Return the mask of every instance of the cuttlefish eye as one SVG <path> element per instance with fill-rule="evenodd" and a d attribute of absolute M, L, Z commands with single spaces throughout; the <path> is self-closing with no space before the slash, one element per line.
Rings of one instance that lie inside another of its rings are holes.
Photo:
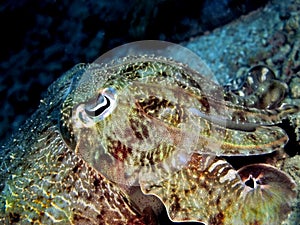
<path fill-rule="evenodd" d="M 81 122 L 85 125 L 84 126 L 88 127 L 92 125 L 97 122 L 102 120 L 111 114 L 114 109 L 115 109 L 116 105 L 117 96 L 116 91 L 114 88 L 105 88 L 98 94 L 96 98 L 95 97 L 89 100 L 85 103 L 79 105 L 76 110 L 76 113 Z"/>
<path fill-rule="evenodd" d="M 85 110 L 86 113 L 91 117 L 99 117 L 103 115 L 104 115 L 105 111 L 109 109 L 111 105 L 110 101 L 112 101 L 109 98 L 101 93 L 100 93 L 98 97 L 95 102 L 94 102 L 90 105 L 86 105 Z"/>

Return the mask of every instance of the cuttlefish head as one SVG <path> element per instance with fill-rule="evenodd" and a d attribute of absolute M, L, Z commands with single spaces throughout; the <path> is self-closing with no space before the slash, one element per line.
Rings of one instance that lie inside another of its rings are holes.
<path fill-rule="evenodd" d="M 162 56 L 181 52 L 185 55 L 195 57 L 189 51 L 177 46 L 170 50 L 170 45 L 163 42 L 164 52 L 158 56 L 150 54 L 148 50 L 143 54 L 137 49 L 137 55 L 125 56 L 106 64 L 97 63 L 87 66 L 85 71 L 73 87 L 65 101 L 64 112 L 64 121 L 69 121 L 66 125 L 69 135 L 64 135 L 72 138 L 72 146 L 77 154 L 112 181 L 128 185 L 138 184 L 138 180 L 142 170 L 155 170 L 155 166 L 163 166 L 171 170 L 177 170 L 186 164 L 192 152 L 198 151 L 197 143 L 200 135 L 208 132 L 209 126 L 201 117 L 209 117 L 214 108 L 210 107 L 209 100 L 205 95 L 214 96 L 222 95 L 222 88 L 207 78 L 199 74 L 196 70 L 209 71 L 201 61 L 190 58 L 188 63 L 180 63 L 172 59 Z M 125 46 L 118 50 L 125 48 L 132 48 L 132 46 Z M 191 62 L 195 65 L 190 66 L 186 65 Z M 207 140 L 211 134 L 207 134 Z"/>
<path fill-rule="evenodd" d="M 177 169 L 185 165 L 191 152 L 195 151 L 200 134 L 196 119 L 200 116 L 195 116 L 190 109 L 198 107 L 200 99 L 196 90 L 193 92 L 179 84 L 172 76 L 179 75 L 181 71 L 177 69 L 166 60 L 159 60 L 155 58 L 141 59 L 136 58 L 131 62 L 125 62 L 124 71 L 117 73 L 118 77 L 111 80 L 98 89 L 97 93 L 87 100 L 78 104 L 73 108 L 72 117 L 74 134 L 77 139 L 77 143 L 75 149 L 76 153 L 91 163 L 98 170 L 115 181 L 123 183 L 128 181 L 131 185 L 139 178 L 141 167 L 149 169 L 162 164 L 168 165 L 170 170 Z M 206 107 L 204 100 L 202 108 Z M 119 168 L 114 171 L 110 168 Z M 165 77 L 162 73 L 168 73 Z"/>

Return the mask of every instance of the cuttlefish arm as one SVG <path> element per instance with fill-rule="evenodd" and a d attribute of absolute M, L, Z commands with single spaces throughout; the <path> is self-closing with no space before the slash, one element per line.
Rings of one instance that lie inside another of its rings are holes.
<path fill-rule="evenodd" d="M 205 154 L 211 154 L 227 156 L 267 154 L 284 147 L 288 140 L 288 137 L 283 129 L 276 126 L 269 126 L 278 122 L 288 114 L 298 110 L 296 106 L 284 107 L 274 110 L 264 109 L 248 108 L 230 103 L 223 100 L 217 100 L 213 97 L 208 95 L 204 96 L 195 95 L 191 90 L 179 88 L 172 84 L 151 83 L 145 84 L 141 82 L 134 82 L 131 86 L 127 85 L 127 90 L 123 91 L 122 95 L 128 97 L 119 101 L 116 110 L 111 116 L 110 126 L 115 127 L 115 130 L 126 130 L 125 125 L 132 127 L 131 122 L 140 126 L 135 128 L 146 131 L 153 127 L 166 127 L 160 132 L 157 128 L 156 133 L 155 140 L 163 139 L 168 141 L 168 135 L 178 138 L 177 146 L 187 139 L 197 147 L 184 150 L 188 152 L 193 151 Z M 138 87 L 139 91 L 146 94 L 135 96 L 132 95 L 134 87 Z M 128 113 L 130 110 L 124 110 L 130 106 L 137 112 L 133 115 Z M 148 141 L 149 137 L 144 136 L 144 142 Z M 173 100 L 171 96 L 176 96 L 177 98 Z M 124 140 L 127 138 L 122 136 L 120 139 Z M 134 131 L 131 136 L 134 138 Z M 143 148 L 141 144 L 138 148 Z M 183 146 L 184 149 L 189 146 Z M 128 122 L 126 118 L 130 118 Z M 118 113 L 122 111 L 125 113 Z"/>

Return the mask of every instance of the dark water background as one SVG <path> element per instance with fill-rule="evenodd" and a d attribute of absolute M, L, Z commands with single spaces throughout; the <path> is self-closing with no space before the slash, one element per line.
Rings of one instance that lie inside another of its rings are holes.
<path fill-rule="evenodd" d="M 1 105 L 0 122 L 0 144 L 8 137 L 35 111 L 41 98 L 41 94 L 56 78 L 79 62 L 91 62 L 108 50 L 125 43 L 132 41 L 148 39 L 157 39 L 179 43 L 225 24 L 265 4 L 267 1 L 251 0 L 203 0 L 199 1 L 189 0 L 185 1 L 175 0 L 134 1 L 118 0 L 86 1 L 77 0 L 73 1 L 55 1 L 51 0 L 39 1 L 13 1 L 1 2 L 0 9 L 0 25 L 1 29 L 0 56 L 0 101 Z"/>

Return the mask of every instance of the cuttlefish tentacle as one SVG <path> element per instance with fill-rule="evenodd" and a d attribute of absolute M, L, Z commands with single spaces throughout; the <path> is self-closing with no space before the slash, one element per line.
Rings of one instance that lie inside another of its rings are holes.
<path fill-rule="evenodd" d="M 181 170 L 170 174 L 161 169 L 151 177 L 141 176 L 140 181 L 141 187 L 144 193 L 158 196 L 164 203 L 167 209 L 168 214 L 172 221 L 195 221 L 204 223 L 208 225 L 219 224 L 229 225 L 234 224 L 256 224 L 260 225 L 279 224 L 287 217 L 291 204 L 292 199 L 296 196 L 296 186 L 292 179 L 282 172 L 271 166 L 264 164 L 256 164 L 247 166 L 237 171 L 232 168 L 225 160 L 219 158 L 209 159 L 209 164 L 204 171 L 201 165 L 203 158 L 200 154 L 193 154 L 187 166 Z"/>

